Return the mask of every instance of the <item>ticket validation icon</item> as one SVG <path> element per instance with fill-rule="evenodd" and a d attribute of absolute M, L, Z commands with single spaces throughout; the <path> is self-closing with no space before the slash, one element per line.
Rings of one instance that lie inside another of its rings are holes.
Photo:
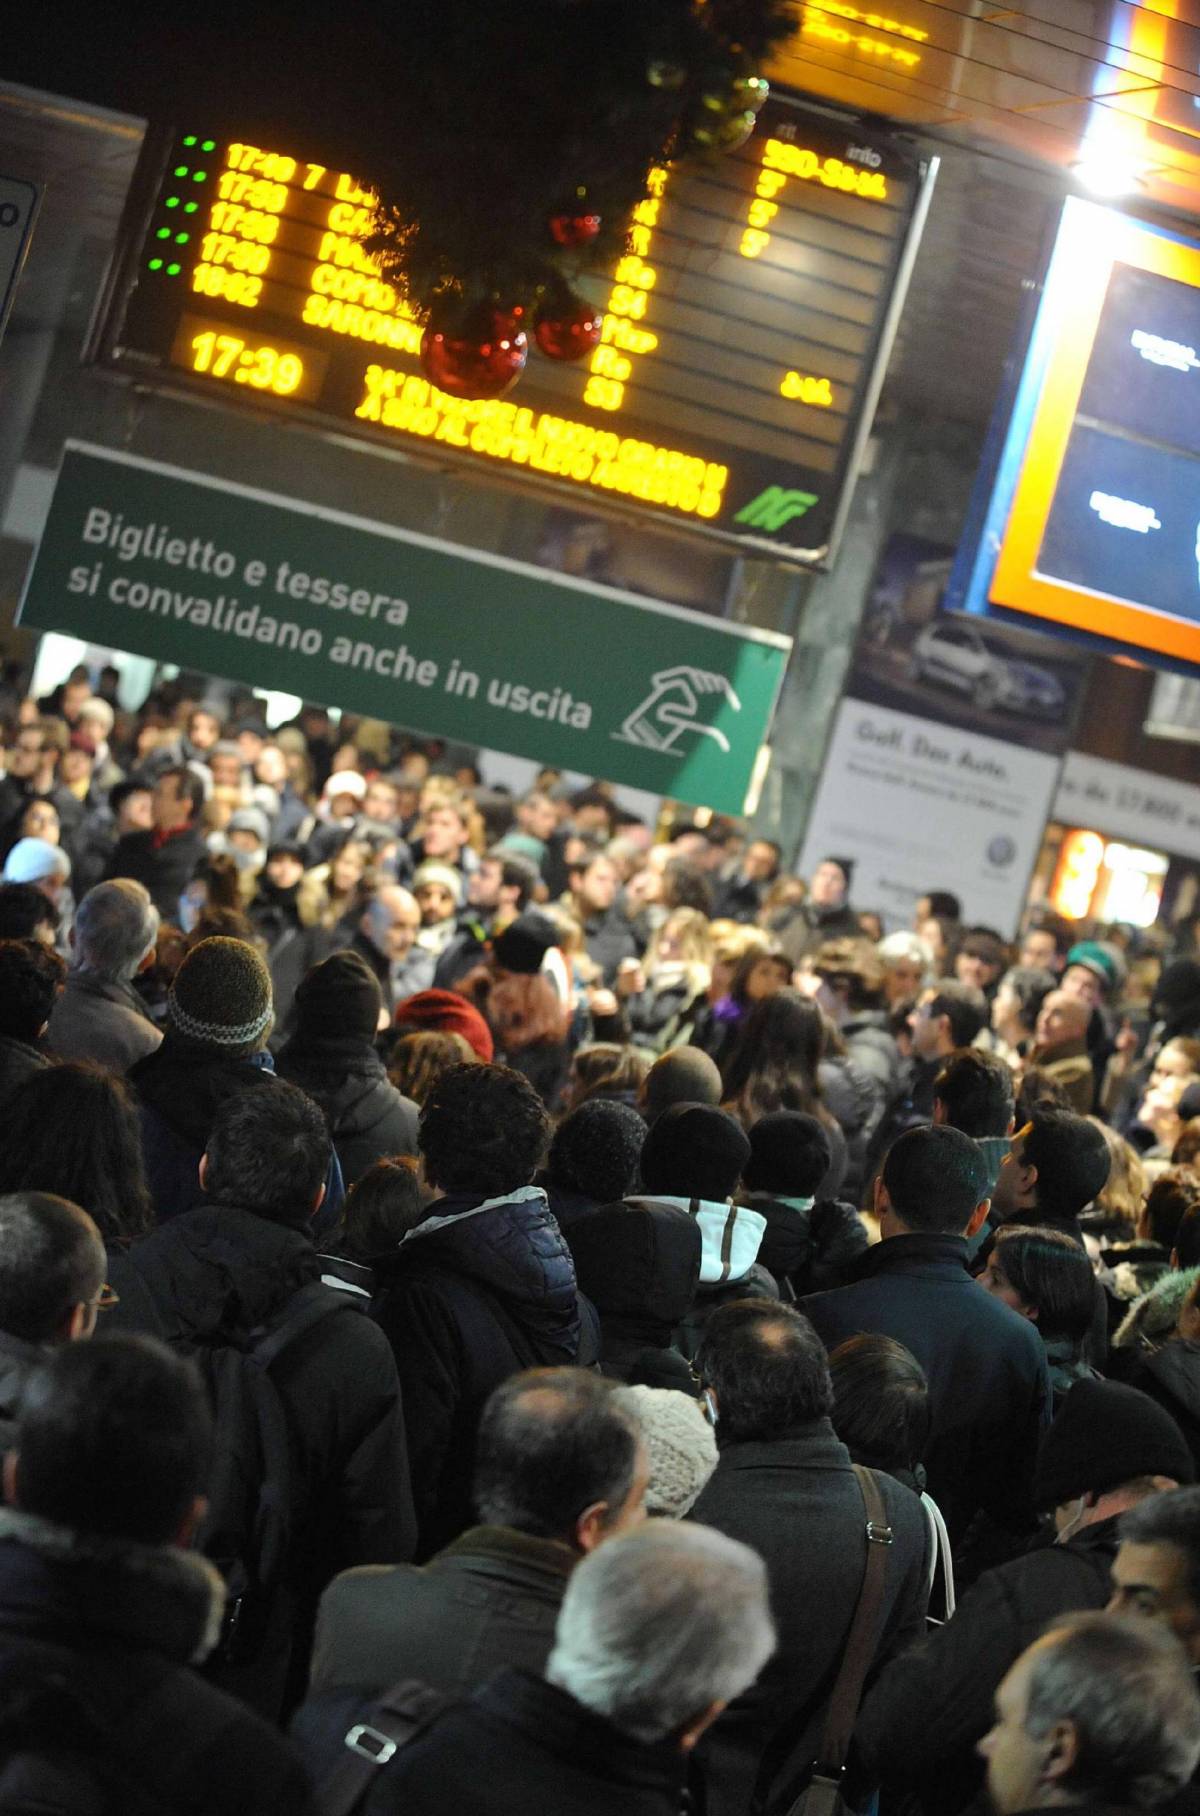
<path fill-rule="evenodd" d="M 684 664 L 654 673 L 650 691 L 612 736 L 617 740 L 664 753 L 675 752 L 686 733 L 712 739 L 725 755 L 730 751 L 730 740 L 718 727 L 702 723 L 699 716 L 707 702 L 724 703 L 740 713 L 741 703 L 732 685 L 724 676 Z"/>

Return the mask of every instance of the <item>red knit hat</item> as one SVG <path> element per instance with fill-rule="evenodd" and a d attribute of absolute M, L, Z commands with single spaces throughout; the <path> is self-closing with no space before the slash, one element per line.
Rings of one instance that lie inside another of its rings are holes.
<path fill-rule="evenodd" d="M 494 1058 L 494 1045 L 491 1031 L 481 1013 L 462 996 L 452 991 L 440 989 L 429 989 L 417 993 L 397 1005 L 394 1016 L 396 1028 L 401 1031 L 428 1030 L 460 1034 L 482 1061 L 489 1064 Z"/>

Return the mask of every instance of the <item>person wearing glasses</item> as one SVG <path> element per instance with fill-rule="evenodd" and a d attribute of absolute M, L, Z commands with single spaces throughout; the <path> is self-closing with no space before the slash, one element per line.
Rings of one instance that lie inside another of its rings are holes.
<path fill-rule="evenodd" d="M 105 1282 L 107 1259 L 100 1233 L 90 1216 L 75 1203 L 49 1193 L 23 1191 L 0 1195 L 0 1454 L 10 1449 L 19 1406 L 28 1381 L 45 1360 L 49 1347 L 92 1336 L 99 1313 L 116 1303 L 116 1296 Z"/>

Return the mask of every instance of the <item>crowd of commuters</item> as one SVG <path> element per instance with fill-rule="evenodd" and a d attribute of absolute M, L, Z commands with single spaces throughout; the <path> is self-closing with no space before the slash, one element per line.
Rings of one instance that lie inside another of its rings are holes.
<path fill-rule="evenodd" d="M 110 671 L 5 704 L 0 845 L 0 1813 L 573 1812 L 593 1816 L 784 1816 L 806 1794 L 893 1816 L 959 1816 L 987 1793 L 998 1816 L 1058 1807 L 1186 1811 L 1200 1751 L 1200 1157 L 1200 956 L 1188 942 L 1031 914 L 1016 945 L 932 889 L 899 932 L 854 899 L 853 865 L 831 854 L 805 879 L 785 874 L 778 847 L 734 823 L 687 813 L 653 826 L 549 771 L 521 799 L 487 784 L 474 754 L 312 708 L 270 733 L 252 695 L 210 696 L 181 676 L 130 715 Z"/>

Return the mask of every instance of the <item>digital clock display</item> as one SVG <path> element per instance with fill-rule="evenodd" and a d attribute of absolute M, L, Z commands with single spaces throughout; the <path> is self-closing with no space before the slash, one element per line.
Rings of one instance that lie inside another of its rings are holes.
<path fill-rule="evenodd" d="M 426 379 L 421 364 L 422 325 L 364 249 L 374 199 L 353 178 L 294 150 L 186 132 L 148 151 L 129 222 L 123 266 L 95 351 L 118 368 L 258 408 L 290 410 L 321 426 L 451 458 L 774 552 L 782 558 L 820 566 L 830 558 L 869 421 L 917 236 L 930 174 L 903 142 L 881 133 L 854 134 L 816 111 L 773 98 L 743 150 L 682 172 L 655 167 L 631 222 L 627 250 L 612 271 L 578 286 L 603 317 L 603 341 L 583 362 L 562 364 L 532 351 L 518 386 L 502 400 L 473 402 L 448 397 Z"/>

